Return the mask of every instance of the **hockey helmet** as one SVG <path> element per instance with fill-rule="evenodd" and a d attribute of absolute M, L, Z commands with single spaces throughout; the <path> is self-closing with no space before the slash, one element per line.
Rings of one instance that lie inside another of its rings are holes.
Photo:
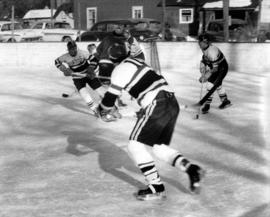
<path fill-rule="evenodd" d="M 68 50 L 72 49 L 73 48 L 77 48 L 77 45 L 75 41 L 73 40 L 71 40 L 67 42 L 67 46 Z"/>
<path fill-rule="evenodd" d="M 109 58 L 114 62 L 120 62 L 128 56 L 128 52 L 125 45 L 124 44 L 114 43 L 113 45 L 109 47 L 108 52 Z"/>
<path fill-rule="evenodd" d="M 204 34 L 199 35 L 198 40 L 199 42 L 203 42 L 210 43 L 210 39 L 209 35 L 208 35 L 204 33 Z"/>

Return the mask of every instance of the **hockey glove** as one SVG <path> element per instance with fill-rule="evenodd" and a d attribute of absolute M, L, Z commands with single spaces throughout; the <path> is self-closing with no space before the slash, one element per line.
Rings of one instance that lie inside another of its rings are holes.
<path fill-rule="evenodd" d="M 97 76 L 96 75 L 93 68 L 91 67 L 89 67 L 86 72 L 86 76 L 92 80 L 93 79 Z"/>
<path fill-rule="evenodd" d="M 70 68 L 66 68 L 65 66 L 61 67 L 60 69 L 64 74 L 64 76 L 71 76 L 73 72 Z"/>
<path fill-rule="evenodd" d="M 207 82 L 207 78 L 203 75 L 199 78 L 199 82 L 202 83 L 203 83 Z"/>
<path fill-rule="evenodd" d="M 105 122 L 110 122 L 118 120 L 116 119 L 118 118 L 114 116 L 112 112 L 112 109 L 109 110 L 105 109 L 102 108 L 101 105 L 99 105 L 97 110 L 98 114 L 102 121 L 103 120 Z"/>

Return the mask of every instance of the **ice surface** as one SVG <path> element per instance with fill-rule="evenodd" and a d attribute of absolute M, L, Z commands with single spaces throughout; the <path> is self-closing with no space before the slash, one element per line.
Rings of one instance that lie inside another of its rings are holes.
<path fill-rule="evenodd" d="M 129 114 L 117 123 L 105 123 L 89 115 L 86 107 L 78 95 L 62 99 L 62 93 L 73 91 L 72 81 L 54 68 L 27 67 L 2 67 L 0 73 L 0 175 L 0 217 L 16 217 L 20 216 L 31 217 L 72 217 L 182 217 L 270 217 L 269 168 L 269 79 L 266 73 L 250 73 L 230 71 L 223 84 L 234 106 L 222 111 L 218 109 L 219 100 L 216 94 L 209 114 L 200 116 L 199 120 L 192 119 L 196 111 L 188 108 L 181 111 L 171 145 L 190 159 L 202 165 L 207 171 L 201 195 L 191 195 L 187 189 L 188 181 L 184 173 L 179 172 L 162 162 L 156 161 L 167 190 L 167 201 L 142 202 L 134 200 L 133 193 L 145 184 L 143 177 L 130 159 L 126 151 L 129 134 L 135 122 L 135 118 L 130 114 L 138 108 L 125 93 L 123 99 L 130 105 L 129 109 L 121 109 L 122 113 Z M 198 100 L 200 88 L 198 81 L 198 72 L 187 72 L 172 69 L 162 69 L 163 73 L 175 90 L 181 105 L 194 103 Z"/>

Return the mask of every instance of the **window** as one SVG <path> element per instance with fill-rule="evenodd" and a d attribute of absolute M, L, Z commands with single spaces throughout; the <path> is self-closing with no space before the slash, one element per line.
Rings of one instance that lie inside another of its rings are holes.
<path fill-rule="evenodd" d="M 4 31 L 9 31 L 10 29 L 10 25 L 9 24 L 5 24 L 3 25 L 1 30 Z"/>
<path fill-rule="evenodd" d="M 97 31 L 101 32 L 106 31 L 106 24 L 102 23 L 98 24 L 94 26 L 93 25 L 92 31 Z"/>
<path fill-rule="evenodd" d="M 143 18 L 143 6 L 132 6 L 132 18 Z"/>
<path fill-rule="evenodd" d="M 96 7 L 92 7 L 90 8 L 86 8 L 86 13 L 87 19 L 86 26 L 87 24 L 87 29 L 89 29 L 96 23 L 97 19 L 97 9 Z"/>
<path fill-rule="evenodd" d="M 35 29 L 42 29 L 43 27 L 43 23 L 38 23 L 31 28 Z"/>
<path fill-rule="evenodd" d="M 179 20 L 180 22 L 178 23 L 193 23 L 193 9 L 191 8 L 187 8 L 183 9 L 180 9 L 179 12 L 180 19 Z"/>
<path fill-rule="evenodd" d="M 71 29 L 71 27 L 69 23 L 54 23 L 54 28 L 68 29 Z"/>

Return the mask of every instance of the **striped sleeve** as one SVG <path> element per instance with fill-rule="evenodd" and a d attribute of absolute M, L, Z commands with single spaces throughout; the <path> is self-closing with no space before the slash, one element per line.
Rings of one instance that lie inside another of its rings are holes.
<path fill-rule="evenodd" d="M 58 68 L 61 66 L 64 61 L 64 55 L 61 56 L 56 59 L 55 60 L 55 66 Z"/>

